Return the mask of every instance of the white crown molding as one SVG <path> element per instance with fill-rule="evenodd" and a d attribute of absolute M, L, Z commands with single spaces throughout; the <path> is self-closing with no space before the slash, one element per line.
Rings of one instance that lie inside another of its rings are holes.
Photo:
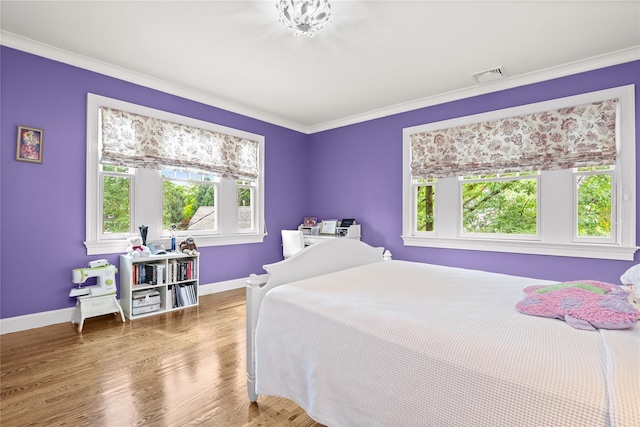
<path fill-rule="evenodd" d="M 306 134 L 310 133 L 308 127 L 291 121 L 218 98 L 211 97 L 190 89 L 107 63 L 61 49 L 7 32 L 0 30 L 0 44 L 12 48 L 77 67 L 150 88 L 239 114 Z"/>
<path fill-rule="evenodd" d="M 640 45 L 634 47 L 606 54 L 545 69 L 484 84 L 477 84 L 466 88 L 387 107 L 333 121 L 311 126 L 309 130 L 310 134 L 401 113 L 467 98 L 553 79 L 633 61 L 640 60 Z"/>
<path fill-rule="evenodd" d="M 431 106 L 552 79 L 633 61 L 640 59 L 640 45 L 626 49 L 525 74 L 485 84 L 474 85 L 463 89 L 386 107 L 328 122 L 307 126 L 242 106 L 225 100 L 203 95 L 195 91 L 120 67 L 80 55 L 0 30 L 0 43 L 5 46 L 119 79 L 212 106 L 306 134 L 311 134 Z"/>

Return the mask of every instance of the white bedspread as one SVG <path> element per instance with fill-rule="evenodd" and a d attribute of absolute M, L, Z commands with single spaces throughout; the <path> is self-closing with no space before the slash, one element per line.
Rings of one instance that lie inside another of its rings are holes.
<path fill-rule="evenodd" d="M 621 331 L 587 331 L 574 329 L 562 321 L 523 315 L 516 311 L 515 304 L 524 297 L 523 288 L 528 285 L 550 283 L 539 280 L 403 261 L 389 261 L 376 263 L 277 287 L 268 292 L 261 307 L 256 336 L 257 392 L 261 395 L 276 395 L 295 400 L 313 419 L 330 426 L 368 427 L 375 426 L 604 426 L 627 427 L 640 426 L 640 327 Z"/>

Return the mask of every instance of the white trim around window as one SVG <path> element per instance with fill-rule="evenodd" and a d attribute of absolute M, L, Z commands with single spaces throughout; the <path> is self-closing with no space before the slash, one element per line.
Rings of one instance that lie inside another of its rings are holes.
<path fill-rule="evenodd" d="M 99 225 L 100 209 L 99 160 L 100 156 L 99 135 L 99 107 L 104 106 L 160 119 L 184 124 L 243 138 L 251 139 L 259 142 L 259 176 L 255 184 L 255 212 L 255 225 L 251 231 L 229 231 L 231 227 L 225 227 L 215 233 L 195 235 L 198 247 L 259 243 L 263 241 L 265 236 L 264 205 L 264 136 L 226 127 L 203 121 L 110 98 L 89 93 L 87 99 L 86 186 L 86 239 L 84 243 L 89 255 L 93 255 L 125 252 L 128 246 L 127 240 L 122 238 L 110 239 L 101 238 Z M 170 248 L 171 235 L 162 231 L 161 212 L 151 215 L 144 215 L 143 223 L 149 226 L 149 241 L 160 243 Z M 161 195 L 161 182 L 158 171 L 140 169 L 136 173 L 136 181 L 148 181 L 150 173 L 157 172 L 158 178 L 153 180 L 159 188 L 154 188 L 141 182 L 134 184 L 134 198 L 149 198 L 153 192 L 157 196 Z M 237 210 L 237 196 L 228 191 L 227 199 L 233 201 L 234 209 Z M 141 218 L 139 212 L 136 218 Z M 161 211 L 161 204 L 157 207 Z M 139 224 L 134 224 L 136 229 Z"/>
<path fill-rule="evenodd" d="M 633 260 L 636 249 L 636 192 L 635 89 L 634 84 L 615 88 L 531 104 L 407 128 L 403 130 L 403 238 L 405 246 L 412 246 L 574 257 L 621 260 Z M 457 177 L 440 179 L 434 184 L 437 198 L 435 205 L 435 230 L 431 232 L 415 232 L 415 188 L 410 169 L 410 135 L 417 133 L 510 117 L 606 100 L 618 97 L 617 158 L 614 179 L 614 239 L 605 242 L 581 241 L 574 236 L 575 222 L 572 218 L 573 206 L 575 195 L 572 170 L 546 171 L 541 172 L 539 189 L 540 201 L 539 236 L 532 240 L 523 240 L 461 236 L 460 190 Z"/>

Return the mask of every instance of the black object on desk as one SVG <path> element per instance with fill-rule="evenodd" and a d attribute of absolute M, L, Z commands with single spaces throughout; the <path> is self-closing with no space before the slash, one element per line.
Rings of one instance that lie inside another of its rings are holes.
<path fill-rule="evenodd" d="M 352 218 L 350 219 L 342 219 L 340 225 L 340 227 L 349 227 L 357 222 L 354 221 L 356 220 Z"/>

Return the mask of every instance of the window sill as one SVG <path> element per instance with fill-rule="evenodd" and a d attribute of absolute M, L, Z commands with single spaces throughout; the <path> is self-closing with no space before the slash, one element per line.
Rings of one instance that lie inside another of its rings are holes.
<path fill-rule="evenodd" d="M 240 244 L 262 243 L 266 234 L 246 234 L 228 235 L 202 236 L 194 237 L 198 248 L 213 246 L 235 245 Z M 105 240 L 101 241 L 85 241 L 84 244 L 87 249 L 87 255 L 95 255 L 119 253 L 125 253 L 128 247 L 126 240 Z M 170 249 L 170 238 L 160 238 L 158 239 L 150 239 L 155 243 L 160 243 L 166 248 Z M 181 237 L 176 239 L 180 241 Z"/>
<path fill-rule="evenodd" d="M 403 236 L 404 246 L 414 246 L 453 249 L 513 253 L 559 256 L 632 261 L 635 253 L 639 248 L 635 246 L 625 246 L 602 244 L 592 244 L 578 243 L 568 244 L 499 240 L 472 239 L 430 238 L 410 236 Z"/>

